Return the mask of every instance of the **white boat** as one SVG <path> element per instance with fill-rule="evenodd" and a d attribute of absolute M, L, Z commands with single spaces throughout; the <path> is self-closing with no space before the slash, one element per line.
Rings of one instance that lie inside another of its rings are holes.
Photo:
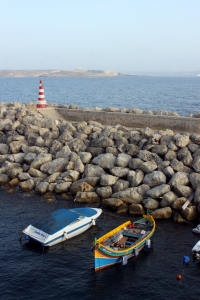
<path fill-rule="evenodd" d="M 26 240 L 32 240 L 36 241 L 44 246 L 51 246 L 64 241 L 72 238 L 84 232 L 92 226 L 95 225 L 95 220 L 102 214 L 102 209 L 98 208 L 75 208 L 73 209 L 60 209 L 55 211 L 48 216 L 32 224 L 31 224 L 22 231 L 22 235 L 25 235 Z"/>
<path fill-rule="evenodd" d="M 200 263 L 200 241 L 198 241 L 192 249 L 192 252 L 193 258 L 196 262 L 197 259 Z"/>
<path fill-rule="evenodd" d="M 198 224 L 195 229 L 194 227 L 192 230 L 192 232 L 197 233 L 199 233 L 200 235 L 200 224 Z"/>

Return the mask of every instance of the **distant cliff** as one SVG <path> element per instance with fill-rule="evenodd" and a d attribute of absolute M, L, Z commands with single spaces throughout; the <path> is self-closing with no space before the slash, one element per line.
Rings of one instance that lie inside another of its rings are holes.
<path fill-rule="evenodd" d="M 113 71 L 95 70 L 84 70 L 80 68 L 77 69 L 69 71 L 63 70 L 0 70 L 0 77 L 109 77 L 124 76 L 124 74 L 117 72 Z"/>

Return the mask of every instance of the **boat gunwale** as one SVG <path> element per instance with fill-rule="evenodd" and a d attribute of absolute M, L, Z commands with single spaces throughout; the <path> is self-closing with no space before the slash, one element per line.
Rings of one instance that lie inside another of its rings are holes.
<path fill-rule="evenodd" d="M 126 255 L 131 253 L 134 249 L 142 247 L 146 240 L 152 236 L 155 230 L 155 222 L 154 218 L 150 215 L 143 215 L 143 218 L 140 219 L 141 222 L 142 219 L 147 220 L 145 219 L 150 219 L 151 223 L 153 224 L 153 228 L 152 229 L 148 234 L 144 236 L 131 246 L 126 249 L 120 250 L 116 250 L 109 248 L 102 244 L 105 240 L 106 239 L 110 237 L 114 234 L 120 231 L 120 229 L 121 229 L 130 224 L 131 224 L 131 221 L 128 221 L 119 226 L 115 228 L 98 239 L 97 238 L 96 244 L 95 246 L 102 252 L 108 255 L 109 256 L 121 256 Z M 134 221 L 136 222 L 133 222 L 135 225 L 139 220 Z"/>

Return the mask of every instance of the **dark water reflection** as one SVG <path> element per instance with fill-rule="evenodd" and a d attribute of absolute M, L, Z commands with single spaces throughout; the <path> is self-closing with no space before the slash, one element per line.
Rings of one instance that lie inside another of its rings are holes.
<path fill-rule="evenodd" d="M 36 196 L 28 196 L 24 194 L 8 194 L 4 191 L 0 190 L 0 264 L 1 268 L 0 277 L 0 299 L 10 300 L 19 299 L 81 299 L 85 300 L 96 299 L 166 299 L 199 299 L 200 267 L 192 262 L 191 249 L 200 237 L 190 232 L 195 224 L 179 224 L 172 221 L 157 221 L 157 226 L 152 241 L 153 247 L 149 253 L 143 252 L 136 259 L 131 261 L 125 266 L 119 265 L 93 274 L 93 257 L 90 246 L 94 238 L 99 236 L 128 219 L 136 220 L 132 217 L 118 217 L 103 213 L 98 220 L 98 225 L 92 228 L 83 234 L 66 242 L 47 248 L 43 253 L 41 247 L 30 247 L 20 244 L 19 239 L 21 230 L 39 217 L 44 216 L 58 208 L 78 207 L 77 203 L 58 199 L 53 203 L 45 203 L 44 197 Z M 188 267 L 182 264 L 185 254 L 191 258 Z M 177 281 L 177 274 L 182 274 L 182 279 Z"/>

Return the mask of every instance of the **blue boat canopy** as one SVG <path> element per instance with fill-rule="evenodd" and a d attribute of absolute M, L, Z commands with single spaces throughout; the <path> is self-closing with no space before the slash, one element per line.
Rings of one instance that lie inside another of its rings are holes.
<path fill-rule="evenodd" d="M 74 211 L 73 211 L 66 209 L 60 209 L 53 212 L 53 213 L 46 217 L 41 220 L 37 221 L 34 223 L 32 225 L 37 228 L 50 235 L 54 234 L 58 231 L 62 229 L 70 224 L 79 218 L 79 214 Z"/>
<path fill-rule="evenodd" d="M 97 212 L 95 209 L 91 208 L 75 208 L 73 209 L 72 210 L 72 211 L 77 212 L 77 213 L 87 217 L 91 217 L 95 215 Z"/>

